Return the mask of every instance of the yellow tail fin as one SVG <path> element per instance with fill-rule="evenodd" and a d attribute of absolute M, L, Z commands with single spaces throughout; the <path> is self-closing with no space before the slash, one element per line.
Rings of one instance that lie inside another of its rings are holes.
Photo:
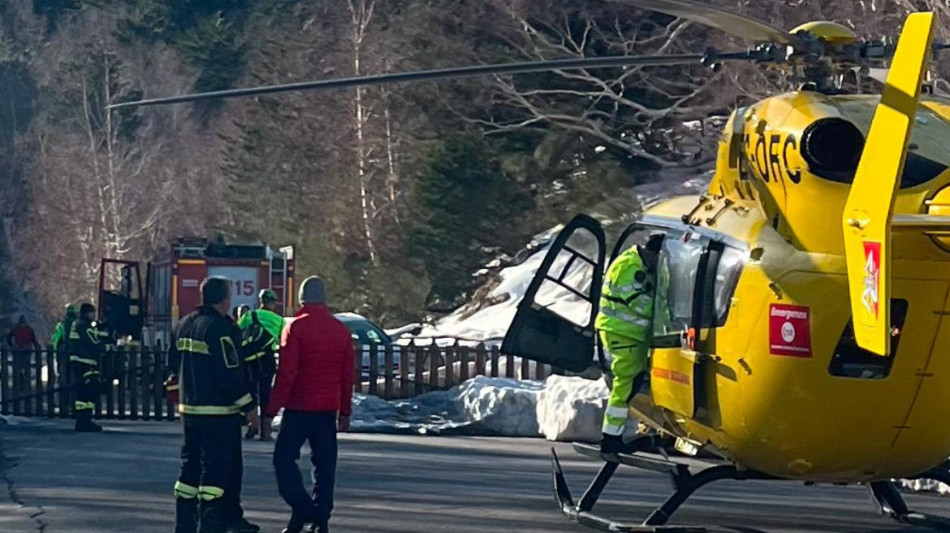
<path fill-rule="evenodd" d="M 884 356 L 890 353 L 890 242 L 894 200 L 902 174 L 925 74 L 930 60 L 935 18 L 934 13 L 914 13 L 907 18 L 894 56 L 881 101 L 876 111 L 843 215 L 844 234 L 851 307 L 857 344 L 866 350 Z"/>

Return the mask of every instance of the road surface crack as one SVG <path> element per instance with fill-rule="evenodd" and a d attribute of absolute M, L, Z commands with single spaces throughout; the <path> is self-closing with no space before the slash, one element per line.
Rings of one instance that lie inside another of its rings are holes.
<path fill-rule="evenodd" d="M 6 455 L 2 440 L 0 438 L 0 483 L 5 484 L 8 498 L 13 503 L 20 506 L 24 511 L 33 510 L 29 515 L 30 519 L 36 522 L 36 528 L 38 532 L 45 533 L 47 529 L 48 523 L 42 518 L 45 514 L 45 509 L 41 506 L 31 506 L 26 504 L 19 495 L 16 490 L 15 483 L 9 474 L 11 470 L 17 466 L 17 463 Z"/>

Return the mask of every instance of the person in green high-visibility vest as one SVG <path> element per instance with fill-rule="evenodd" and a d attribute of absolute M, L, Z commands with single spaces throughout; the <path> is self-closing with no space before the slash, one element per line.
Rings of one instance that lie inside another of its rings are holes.
<path fill-rule="evenodd" d="M 244 358 L 251 389 L 262 409 L 268 404 L 276 370 L 276 355 L 280 347 L 281 337 L 284 326 L 284 318 L 276 312 L 279 305 L 279 299 L 275 291 L 266 288 L 259 293 L 260 308 L 243 314 L 237 323 L 242 332 Z M 260 414 L 260 427 L 249 427 L 244 437 L 249 439 L 259 434 L 261 440 L 271 440 L 269 422 L 263 411 Z"/>
<path fill-rule="evenodd" d="M 628 403 L 646 380 L 649 363 L 649 347 L 653 329 L 656 268 L 663 239 L 661 234 L 652 234 L 645 244 L 632 247 L 620 255 L 608 268 L 601 295 L 599 311 L 595 324 L 604 349 L 611 357 L 612 388 L 604 415 L 602 453 L 619 453 L 625 450 L 622 436 L 629 409 Z"/>

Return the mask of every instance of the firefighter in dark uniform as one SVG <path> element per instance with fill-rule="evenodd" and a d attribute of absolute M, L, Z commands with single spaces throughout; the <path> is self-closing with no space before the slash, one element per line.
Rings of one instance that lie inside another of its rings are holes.
<path fill-rule="evenodd" d="M 241 333 L 227 314 L 230 309 L 230 282 L 224 278 L 211 277 L 201 284 L 202 306 L 182 320 L 171 345 L 170 366 L 177 371 L 179 401 L 178 410 L 183 419 L 184 442 L 181 453 L 181 471 L 174 490 L 176 501 L 176 533 L 256 533 L 260 529 L 243 518 L 240 497 L 243 469 L 241 431 L 245 414 L 252 418 L 256 403 L 246 383 L 241 352 Z"/>
<path fill-rule="evenodd" d="M 100 370 L 101 356 L 109 342 L 109 333 L 101 328 L 95 321 L 96 309 L 92 304 L 83 303 L 80 308 L 79 317 L 71 325 L 68 342 L 70 371 L 72 375 L 73 383 L 75 430 L 79 432 L 102 432 L 102 427 L 94 423 L 92 419 L 96 405 L 101 393 L 102 385 Z"/>

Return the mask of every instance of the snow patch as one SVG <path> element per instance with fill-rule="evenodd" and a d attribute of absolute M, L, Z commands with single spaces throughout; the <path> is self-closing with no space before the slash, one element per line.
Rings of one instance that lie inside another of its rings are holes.
<path fill-rule="evenodd" d="M 351 429 L 356 432 L 423 434 L 461 434 L 518 437 L 544 437 L 553 441 L 575 441 L 598 442 L 601 437 L 601 424 L 608 391 L 602 380 L 590 380 L 578 377 L 550 376 L 544 383 L 536 381 L 478 376 L 446 391 L 431 392 L 411 399 L 386 401 L 377 397 L 360 394 L 354 395 Z M 279 429 L 281 418 L 279 414 L 273 422 L 274 430 Z"/>
<path fill-rule="evenodd" d="M 942 496 L 946 496 L 950 495 L 950 486 L 934 480 L 926 479 L 918 479 L 914 480 L 899 480 L 899 486 L 903 489 L 915 492 L 931 492 L 936 493 Z"/>
<path fill-rule="evenodd" d="M 573 441 L 596 442 L 601 439 L 602 421 L 609 392 L 603 380 L 590 380 L 578 377 L 551 376 L 546 380 L 544 390 L 539 393 L 537 415 L 540 431 L 550 441 Z"/>
<path fill-rule="evenodd" d="M 459 399 L 468 422 L 473 428 L 492 435 L 533 437 L 539 435 L 537 409 L 539 393 L 544 385 L 535 381 L 522 381 L 514 379 L 490 378 L 480 376 L 463 383 L 459 388 Z"/>

